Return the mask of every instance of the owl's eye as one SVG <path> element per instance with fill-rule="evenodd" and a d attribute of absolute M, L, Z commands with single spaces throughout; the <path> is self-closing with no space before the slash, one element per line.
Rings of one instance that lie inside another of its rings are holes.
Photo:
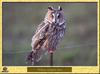
<path fill-rule="evenodd" d="M 55 17 L 54 13 L 52 13 L 52 18 Z"/>
<path fill-rule="evenodd" d="M 60 14 L 61 13 L 57 14 L 57 17 L 60 18 Z"/>

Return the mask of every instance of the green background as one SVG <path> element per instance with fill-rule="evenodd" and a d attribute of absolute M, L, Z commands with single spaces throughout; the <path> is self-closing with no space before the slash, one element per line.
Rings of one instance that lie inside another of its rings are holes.
<path fill-rule="evenodd" d="M 25 61 L 26 57 L 31 50 L 31 40 L 37 27 L 43 20 L 47 11 L 48 6 L 54 6 L 56 9 L 59 5 L 62 7 L 65 14 L 66 20 L 67 21 L 66 26 L 66 33 L 64 37 L 61 41 L 57 49 L 54 54 L 54 66 L 93 66 L 97 65 L 97 3 L 3 3 L 3 17 L 2 15 L 3 21 L 2 20 L 3 26 L 3 54 L 2 61 L 4 66 L 28 66 L 32 64 L 26 64 Z M 49 54 L 45 56 L 44 56 L 42 60 L 41 61 L 37 63 L 37 65 L 42 66 L 49 66 Z"/>

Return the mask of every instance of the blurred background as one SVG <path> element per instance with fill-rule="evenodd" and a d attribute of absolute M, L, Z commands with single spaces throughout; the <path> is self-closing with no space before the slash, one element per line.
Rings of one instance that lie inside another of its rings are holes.
<path fill-rule="evenodd" d="M 55 51 L 54 56 L 54 66 L 96 66 L 97 64 L 97 3 L 3 3 L 3 25 L 3 56 L 2 58 L 3 66 L 30 66 L 30 64 L 26 64 L 25 61 L 26 57 L 31 50 L 31 40 L 37 27 L 43 20 L 47 11 L 48 6 L 54 6 L 56 9 L 59 5 L 62 7 L 65 14 L 66 19 L 67 23 L 66 26 L 67 28 L 66 33 L 63 39 L 60 43 L 57 50 Z M 49 54 L 45 56 L 44 56 L 42 60 L 38 63 L 36 64 L 39 66 L 49 66 Z"/>

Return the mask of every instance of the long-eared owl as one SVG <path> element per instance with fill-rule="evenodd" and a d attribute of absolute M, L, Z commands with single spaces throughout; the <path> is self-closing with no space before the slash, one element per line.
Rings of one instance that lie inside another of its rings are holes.
<path fill-rule="evenodd" d="M 37 29 L 33 37 L 32 38 L 32 42 L 31 44 L 32 50 L 29 54 L 27 58 L 27 60 L 32 62 L 34 65 L 34 62 L 38 62 L 46 52 L 51 53 L 53 53 L 57 48 L 57 46 L 59 42 L 63 37 L 65 33 L 66 27 L 66 22 L 63 10 L 60 6 L 56 9 L 52 8 L 54 7 L 49 6 L 47 12 L 47 14 L 46 14 L 44 19 L 39 25 L 37 28 Z"/>

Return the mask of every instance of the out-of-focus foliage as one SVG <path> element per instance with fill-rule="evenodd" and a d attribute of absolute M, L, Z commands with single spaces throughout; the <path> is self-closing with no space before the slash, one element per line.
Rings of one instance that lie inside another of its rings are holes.
<path fill-rule="evenodd" d="M 47 7 L 49 6 L 53 6 L 57 8 L 60 5 L 62 7 L 65 14 L 66 20 L 67 21 L 66 26 L 67 27 L 66 34 L 63 39 L 60 43 L 57 50 L 55 51 L 54 56 L 54 65 L 57 66 L 90 66 L 97 65 L 97 4 L 95 3 L 3 3 L 3 43 L 3 65 L 12 66 L 27 66 L 25 62 L 26 57 L 27 55 L 31 50 L 31 39 L 35 32 L 36 28 L 41 21 L 43 21 L 45 15 L 47 11 Z M 45 66 L 49 65 L 49 53 L 46 57 L 45 55 L 44 58 L 36 65 L 41 65 L 41 66 L 45 65 Z M 30 65 L 29 63 L 28 65 Z"/>

